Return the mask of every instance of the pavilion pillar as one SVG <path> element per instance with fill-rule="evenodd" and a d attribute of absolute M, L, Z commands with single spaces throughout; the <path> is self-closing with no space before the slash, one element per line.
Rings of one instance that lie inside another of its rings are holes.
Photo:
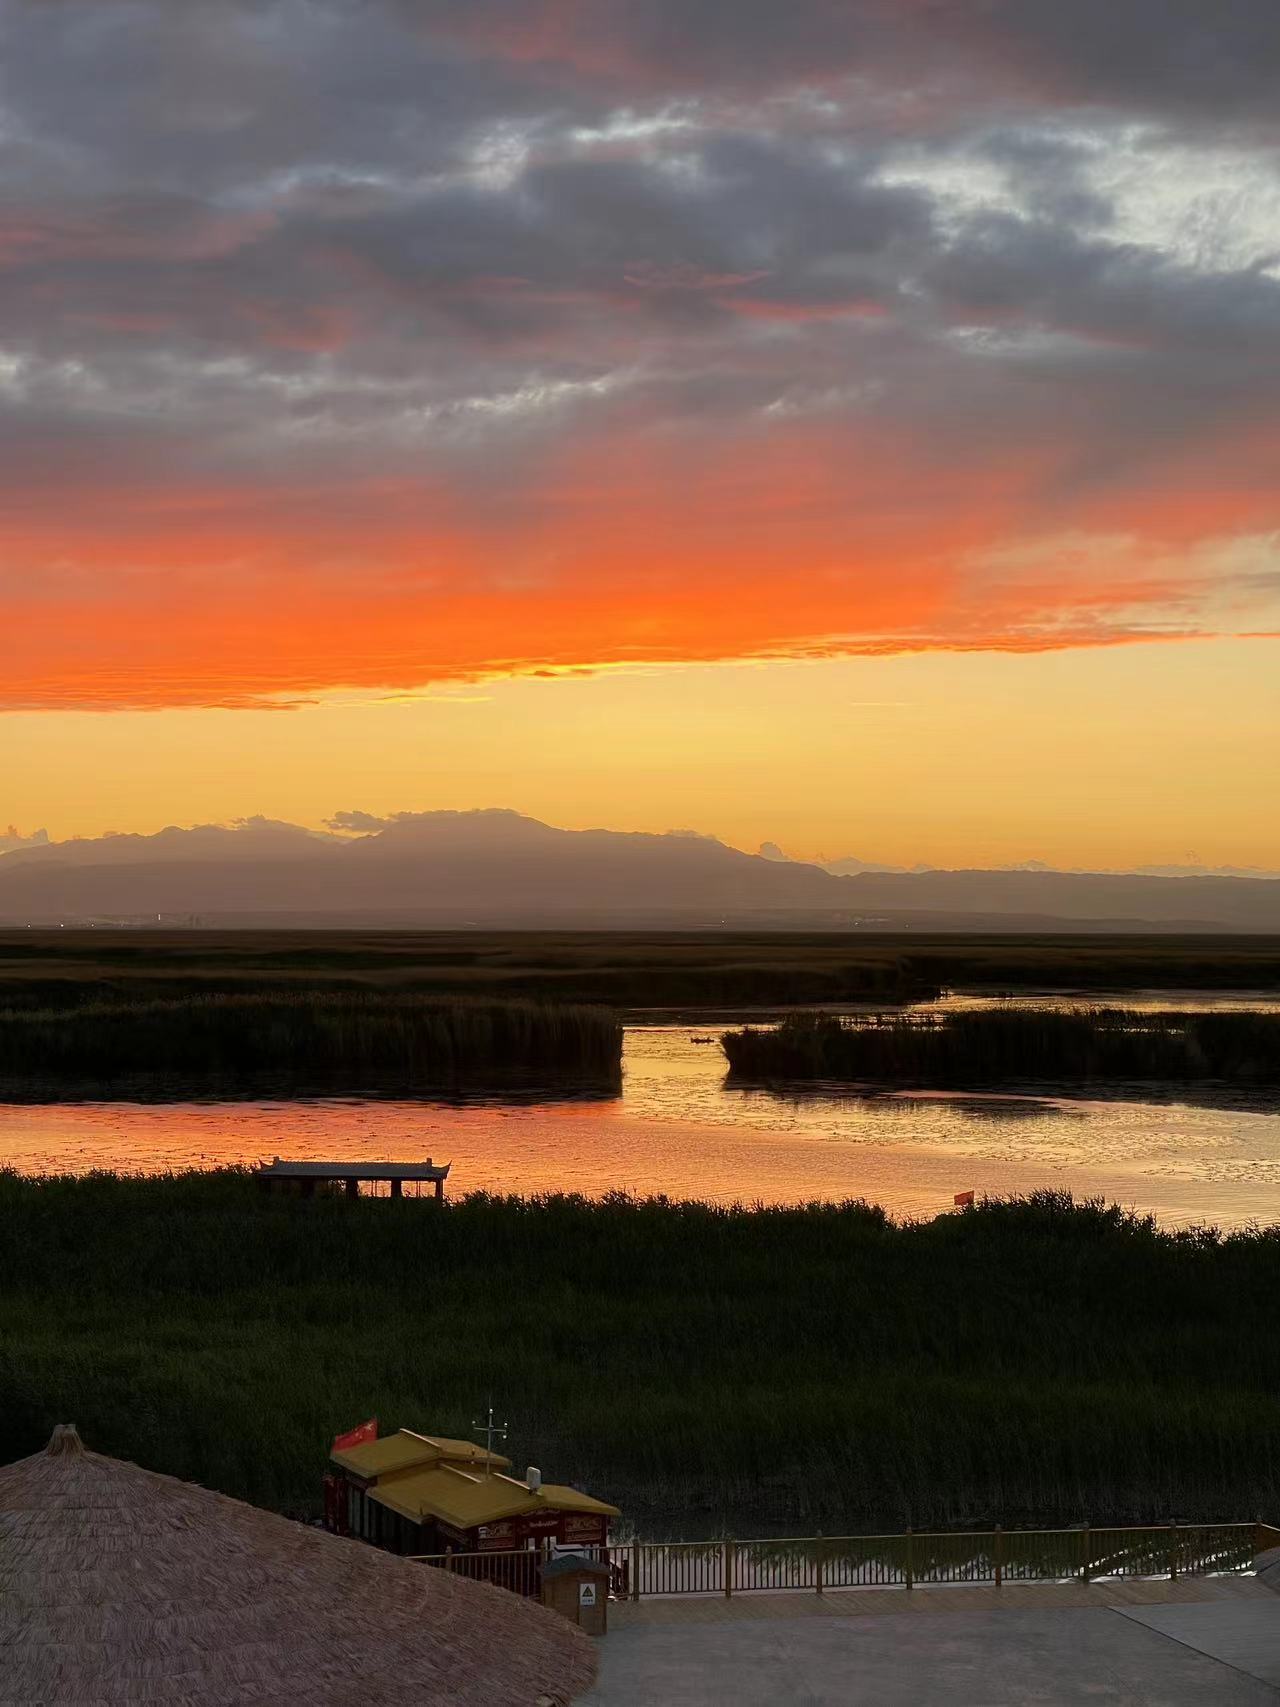
<path fill-rule="evenodd" d="M 434 1183 L 434 1194 L 436 1202 L 442 1202 L 444 1199 L 444 1179 L 441 1177 L 437 1177 Z"/>
<path fill-rule="evenodd" d="M 357 1198 L 359 1194 L 359 1184 L 357 1179 L 351 1178 L 347 1178 L 344 1183 L 347 1198 Z"/>
<path fill-rule="evenodd" d="M 390 1195 L 393 1199 L 402 1197 L 402 1187 L 403 1181 L 399 1178 L 392 1178 L 389 1183 Z"/>

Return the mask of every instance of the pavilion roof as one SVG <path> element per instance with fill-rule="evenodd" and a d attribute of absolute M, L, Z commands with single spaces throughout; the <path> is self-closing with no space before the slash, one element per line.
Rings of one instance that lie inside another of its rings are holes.
<path fill-rule="evenodd" d="M 431 1181 L 447 1179 L 451 1163 L 436 1164 L 430 1159 L 406 1162 L 358 1160 L 290 1160 L 274 1157 L 271 1163 L 261 1163 L 257 1171 L 259 1176 L 298 1179 L 308 1178 L 330 1180 L 352 1179 L 370 1181 Z"/>

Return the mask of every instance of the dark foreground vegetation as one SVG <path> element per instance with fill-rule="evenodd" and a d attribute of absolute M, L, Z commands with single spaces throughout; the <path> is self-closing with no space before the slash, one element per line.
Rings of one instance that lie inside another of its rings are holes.
<path fill-rule="evenodd" d="M 1242 1011 L 1150 1013 L 1109 1007 L 1068 1011 L 990 1010 L 884 1016 L 853 1022 L 823 1015 L 798 1015 L 771 1029 L 746 1028 L 724 1034 L 722 1042 L 733 1075 L 741 1080 L 830 1079 L 899 1086 L 947 1087 L 1093 1081 L 1216 1083 L 1235 1086 L 1280 1086 L 1280 1014 Z"/>
<path fill-rule="evenodd" d="M 901 1226 L 863 1204 L 752 1211 L 655 1202 L 472 1198 L 456 1203 L 272 1199 L 241 1173 L 140 1180 L 98 1176 L 37 1182 L 0 1175 L 0 1460 L 35 1450 L 58 1421 L 75 1420 L 92 1446 L 292 1513 L 315 1513 L 328 1438 L 363 1418 L 466 1436 L 488 1395 L 511 1422 L 511 1454 L 617 1500 L 645 1534 L 806 1533 L 921 1526 L 1236 1518 L 1280 1512 L 1280 1233 L 1163 1233 L 1149 1220 L 1050 1194 Z"/>
<path fill-rule="evenodd" d="M 318 989 L 605 1004 L 621 1010 L 808 1006 L 923 999 L 943 989 L 1125 990 L 1143 988 L 1280 989 L 1280 938 L 1138 935 L 1036 937 L 1023 935 L 898 933 L 630 932 L 179 931 L 159 928 L 0 932 L 0 1007 L 49 1007 L 179 995 Z"/>
<path fill-rule="evenodd" d="M 94 1003 L 76 1007 L 0 1010 L 0 1088 L 6 1095 L 23 1086 L 93 1087 L 192 1084 L 233 1095 L 253 1094 L 267 1084 L 297 1091 L 342 1089 L 353 1093 L 488 1088 L 568 1078 L 583 1084 L 615 1084 L 621 1071 L 621 1027 L 606 1009 L 515 1001 L 448 1000 L 404 994 L 308 992 L 193 996 Z"/>

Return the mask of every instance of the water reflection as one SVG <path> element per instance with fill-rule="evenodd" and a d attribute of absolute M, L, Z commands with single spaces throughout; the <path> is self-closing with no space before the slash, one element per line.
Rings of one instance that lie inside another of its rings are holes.
<path fill-rule="evenodd" d="M 820 1081 L 801 1085 L 743 1086 L 726 1078 L 724 1089 L 725 1098 L 757 1099 L 797 1114 L 840 1111 L 856 1115 L 865 1111 L 883 1112 L 886 1107 L 896 1111 L 903 1102 L 917 1101 L 943 1106 L 958 1118 L 996 1121 L 1040 1117 L 1049 1112 L 1066 1119 L 1083 1118 L 1083 1108 L 1067 1099 L 1027 1094 L 984 1092 L 959 1092 L 934 1090 L 898 1091 L 874 1087 L 857 1087 Z"/>
<path fill-rule="evenodd" d="M 96 1080 L 50 1082 L 31 1077 L 11 1078 L 0 1075 L 0 1105 L 101 1104 L 149 1105 L 332 1102 L 351 1100 L 348 1073 L 340 1083 L 326 1083 L 313 1073 L 300 1077 L 283 1074 L 237 1075 L 222 1081 L 209 1072 L 192 1077 L 167 1074 L 122 1075 L 107 1082 Z M 621 1080 L 615 1077 L 587 1083 L 547 1077 L 537 1082 L 512 1081 L 481 1092 L 434 1087 L 418 1096 L 407 1090 L 401 1078 L 363 1074 L 357 1101 L 364 1102 L 412 1101 L 427 1106 L 454 1107 L 556 1106 L 561 1104 L 617 1101 L 621 1093 Z"/>
<path fill-rule="evenodd" d="M 1115 1198 L 1179 1224 L 1209 1219 L 1224 1225 L 1280 1221 L 1280 1115 L 1273 1110 L 1229 1110 L 1176 1103 L 929 1092 L 906 1094 L 777 1094 L 726 1087 L 722 1052 L 692 1040 L 709 1033 L 705 1022 L 628 1028 L 622 1092 L 592 1099 L 412 1102 L 363 1098 L 162 1103 L 95 1102 L 0 1106 L 0 1163 L 30 1171 L 82 1171 L 99 1166 L 141 1171 L 255 1161 L 274 1155 L 452 1160 L 451 1192 L 572 1190 L 594 1195 L 617 1188 L 730 1201 L 782 1202 L 867 1197 L 899 1214 L 932 1215 L 948 1208 L 956 1190 L 1024 1191 L 1047 1185 Z"/>

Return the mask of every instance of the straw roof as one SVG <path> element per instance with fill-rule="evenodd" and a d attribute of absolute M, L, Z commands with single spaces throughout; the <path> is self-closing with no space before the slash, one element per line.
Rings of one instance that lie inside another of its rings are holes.
<path fill-rule="evenodd" d="M 180 1707 L 466 1707 L 531 1707 L 542 1698 L 561 1704 L 589 1686 L 596 1668 L 592 1643 L 569 1621 L 508 1591 L 403 1560 L 360 1542 L 337 1538 L 210 1491 L 84 1450 L 73 1427 L 59 1426 L 45 1451 L 0 1469 L 0 1707 L 57 1703 L 66 1707 L 144 1702 Z"/>

